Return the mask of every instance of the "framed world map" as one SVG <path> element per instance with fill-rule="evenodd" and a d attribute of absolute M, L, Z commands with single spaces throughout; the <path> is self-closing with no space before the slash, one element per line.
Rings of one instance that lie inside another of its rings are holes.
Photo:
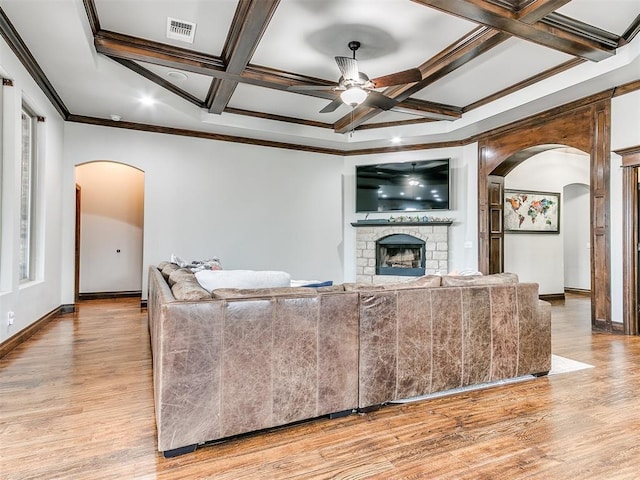
<path fill-rule="evenodd" d="M 560 205 L 560 193 L 512 190 L 504 189 L 504 233 L 559 233 Z"/>

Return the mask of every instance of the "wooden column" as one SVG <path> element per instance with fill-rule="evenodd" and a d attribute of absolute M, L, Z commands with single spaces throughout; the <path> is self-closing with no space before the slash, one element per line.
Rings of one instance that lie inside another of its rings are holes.
<path fill-rule="evenodd" d="M 622 157 L 623 171 L 623 315 L 624 333 L 630 335 L 639 335 L 638 320 L 638 222 L 638 167 L 640 167 L 640 145 L 631 148 L 615 151 Z"/>

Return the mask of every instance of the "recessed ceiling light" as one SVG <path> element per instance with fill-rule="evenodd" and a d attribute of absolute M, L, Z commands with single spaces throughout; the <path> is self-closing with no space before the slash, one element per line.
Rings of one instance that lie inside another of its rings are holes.
<path fill-rule="evenodd" d="M 179 81 L 183 81 L 188 79 L 188 75 L 182 72 L 176 71 L 168 71 L 166 75 L 174 80 Z"/>
<path fill-rule="evenodd" d="M 151 106 L 155 104 L 156 102 L 157 101 L 153 98 L 149 96 L 143 96 L 139 98 L 140 103 L 141 103 L 146 106 Z"/>
<path fill-rule="evenodd" d="M 396 136 L 391 139 L 391 141 L 392 143 L 397 144 L 401 143 L 402 139 L 401 137 L 397 136 Z"/>
<path fill-rule="evenodd" d="M 116 114 L 111 114 L 110 116 L 111 120 L 116 121 L 116 122 L 121 120 L 121 116 Z"/>

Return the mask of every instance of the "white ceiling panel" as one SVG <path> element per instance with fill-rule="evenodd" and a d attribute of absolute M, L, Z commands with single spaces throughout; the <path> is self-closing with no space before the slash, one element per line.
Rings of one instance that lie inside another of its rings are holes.
<path fill-rule="evenodd" d="M 103 29 L 202 52 L 220 56 L 226 39 L 228 28 L 233 18 L 237 4 L 237 0 L 129 0 L 94 0 L 100 23 Z M 196 23 L 196 30 L 193 44 L 166 38 L 167 17 L 190 22 Z"/>
<path fill-rule="evenodd" d="M 337 80 L 340 75 L 333 56 L 352 56 L 347 44 L 352 40 L 357 40 L 362 44 L 356 55 L 360 70 L 372 78 L 416 67 L 475 26 L 471 23 L 406 0 L 282 0 L 251 62 L 260 65 L 267 65 L 283 70 L 330 80 Z"/>
<path fill-rule="evenodd" d="M 320 98 L 289 92 L 270 89 L 239 83 L 229 104 L 230 107 L 255 111 L 266 112 L 272 114 L 316 121 L 327 123 L 332 123 L 350 111 L 346 104 L 341 106 L 333 113 L 318 113 L 331 101 Z"/>
<path fill-rule="evenodd" d="M 511 38 L 495 47 L 480 57 L 466 64 L 444 78 L 425 88 L 414 96 L 419 99 L 461 107 L 468 105 L 571 59 L 571 56 L 516 38 Z"/>
<path fill-rule="evenodd" d="M 618 35 L 622 35 L 631 24 L 639 13 L 640 4 L 640 0 L 573 0 L 557 10 L 559 13 Z"/>
<path fill-rule="evenodd" d="M 199 100 L 204 101 L 208 92 L 212 81 L 212 77 L 200 74 L 175 69 L 143 62 L 137 62 L 143 67 L 183 90 L 198 98 Z"/>

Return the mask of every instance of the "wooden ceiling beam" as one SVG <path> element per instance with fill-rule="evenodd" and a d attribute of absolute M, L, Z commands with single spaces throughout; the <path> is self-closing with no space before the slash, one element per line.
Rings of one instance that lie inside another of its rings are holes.
<path fill-rule="evenodd" d="M 422 75 L 422 80 L 419 82 L 386 88 L 383 94 L 400 102 L 404 101 L 414 94 L 482 54 L 510 37 L 508 34 L 486 27 L 478 27 L 418 67 Z M 369 107 L 359 106 L 351 113 L 338 120 L 334 125 L 334 130 L 338 133 L 345 133 L 364 123 L 379 114 L 381 110 Z"/>
<path fill-rule="evenodd" d="M 274 13 L 280 0 L 240 0 L 223 49 L 222 58 L 225 64 L 227 73 L 240 75 L 248 64 Z M 223 112 L 231 98 L 238 84 L 235 80 L 217 78 L 213 80 L 206 102 L 210 113 L 219 114 Z"/>
<path fill-rule="evenodd" d="M 538 21 L 547 15 L 553 12 L 564 5 L 570 2 L 572 0 L 534 0 L 517 12 L 516 17 L 518 20 L 526 23 L 532 24 Z"/>
<path fill-rule="evenodd" d="M 95 35 L 94 43 L 97 51 L 114 59 L 126 60 L 119 63 L 142 74 L 142 70 L 130 62 L 142 62 L 209 76 L 220 79 L 289 92 L 288 87 L 304 85 L 333 86 L 335 82 L 256 65 L 248 64 L 240 74 L 229 73 L 220 57 L 107 31 L 102 31 Z M 407 111 L 414 109 L 416 114 L 423 115 L 431 108 L 435 114 L 442 114 L 446 116 L 455 115 L 455 107 L 438 107 L 428 102 L 413 101 L 404 103 L 400 107 Z M 336 97 L 333 91 L 311 91 L 295 92 L 332 101 Z M 156 81 L 148 72 L 143 75 L 151 80 Z"/>
<path fill-rule="evenodd" d="M 578 27 L 589 27 L 577 21 L 566 22 L 562 21 L 546 22 L 539 21 L 532 24 L 520 20 L 516 12 L 482 0 L 413 0 L 413 1 L 491 28 L 499 30 L 522 39 L 529 41 L 575 56 L 594 61 L 599 61 L 614 55 L 618 42 L 613 41 L 610 35 L 597 35 L 601 33 L 607 33 L 590 28 L 581 33 Z M 561 17 L 567 18 L 555 13 L 557 19 Z"/>

